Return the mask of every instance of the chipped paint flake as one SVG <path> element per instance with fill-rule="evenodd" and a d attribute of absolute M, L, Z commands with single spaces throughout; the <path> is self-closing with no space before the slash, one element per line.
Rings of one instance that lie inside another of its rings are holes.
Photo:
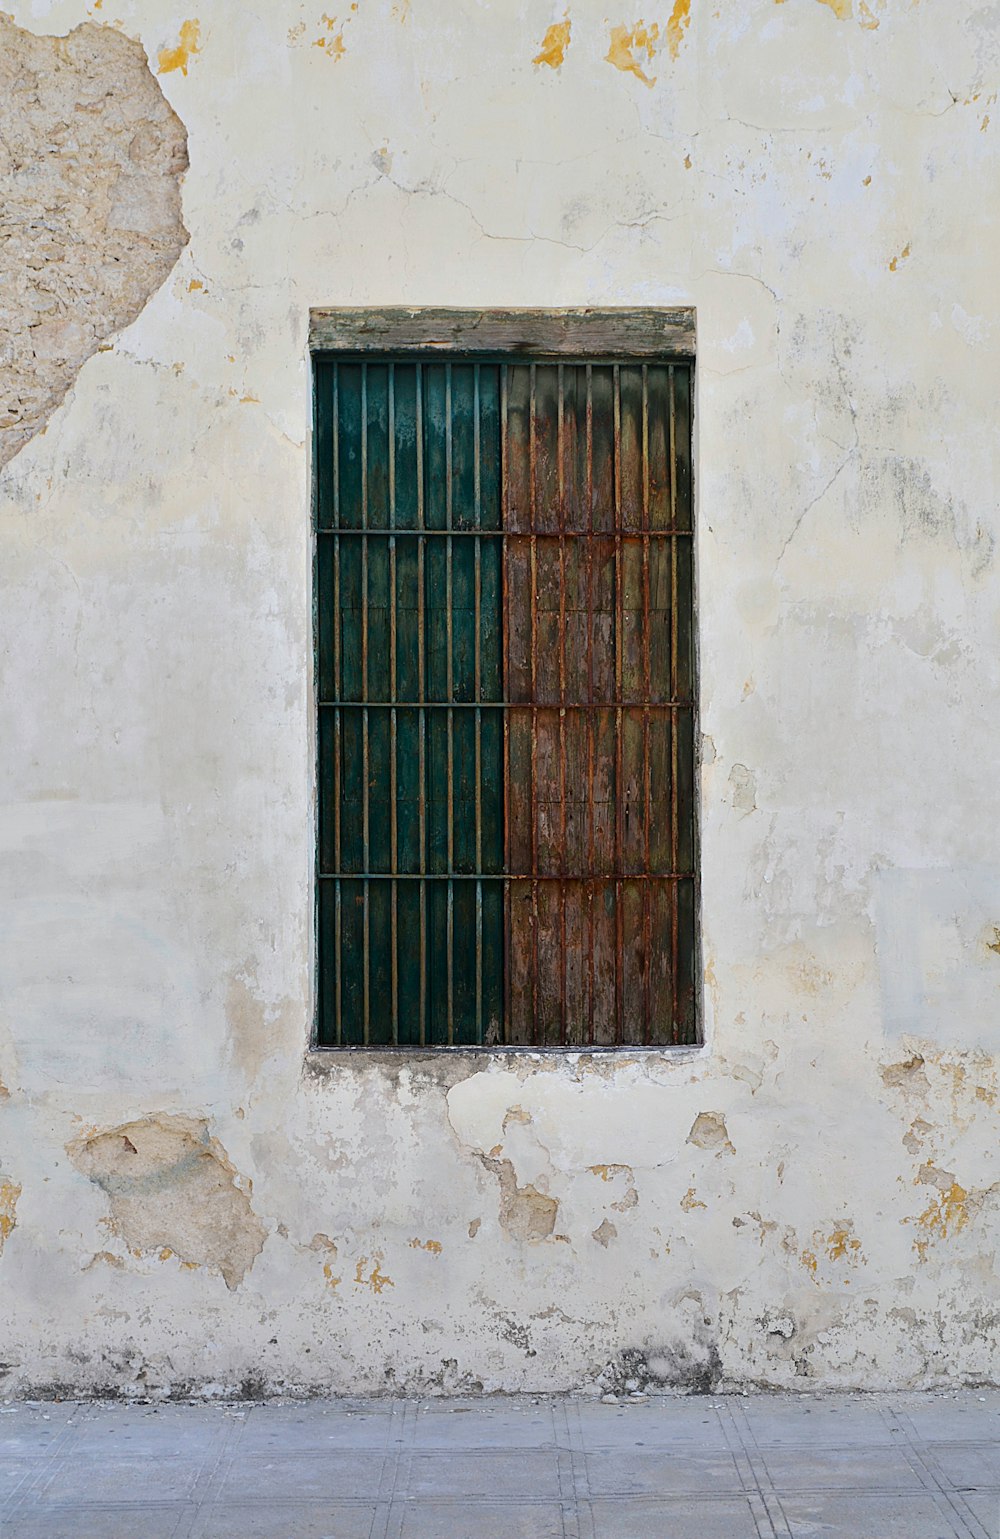
<path fill-rule="evenodd" d="M 189 19 L 182 22 L 177 45 L 159 50 L 157 74 L 163 75 L 179 70 L 186 78 L 188 71 L 188 65 L 192 58 L 201 52 L 200 23 L 198 19 Z"/>
<path fill-rule="evenodd" d="M 570 43 L 572 22 L 566 12 L 562 21 L 551 24 L 546 31 L 539 51 L 532 62 L 537 66 L 545 65 L 553 69 L 561 68 Z"/>

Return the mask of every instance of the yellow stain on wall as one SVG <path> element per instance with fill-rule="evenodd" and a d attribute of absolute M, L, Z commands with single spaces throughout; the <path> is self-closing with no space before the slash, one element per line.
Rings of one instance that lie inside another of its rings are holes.
<path fill-rule="evenodd" d="M 597 1175 L 606 1183 L 619 1174 L 624 1174 L 631 1178 L 632 1170 L 630 1166 L 622 1164 L 596 1164 L 588 1167 L 590 1173 Z"/>
<path fill-rule="evenodd" d="M 843 20 L 847 20 L 851 18 L 852 13 L 851 0 L 819 0 L 819 3 L 823 4 L 829 7 L 837 18 Z"/>
<path fill-rule="evenodd" d="M 633 74 L 650 89 L 655 83 L 656 77 L 647 77 L 636 55 L 645 52 L 647 63 L 652 62 L 660 37 L 659 24 L 653 23 L 648 27 L 641 20 L 630 28 L 623 25 L 612 26 L 610 30 L 610 47 L 605 59 L 621 71 Z"/>
<path fill-rule="evenodd" d="M 707 1209 L 707 1205 L 695 1197 L 695 1188 L 690 1187 L 685 1194 L 680 1200 L 680 1206 L 684 1211 L 689 1212 L 698 1209 Z"/>
<path fill-rule="evenodd" d="M 409 1243 L 411 1248 L 416 1248 L 424 1250 L 432 1254 L 440 1255 L 443 1249 L 441 1242 L 433 1239 L 422 1241 L 417 1238 L 413 1238 Z"/>
<path fill-rule="evenodd" d="M 336 24 L 337 17 L 328 17 L 324 12 L 320 21 L 327 27 L 327 33 L 314 40 L 313 46 L 322 49 L 331 57 L 338 59 L 346 52 L 342 26 L 336 33 L 332 30 Z"/>
<path fill-rule="evenodd" d="M 532 61 L 536 66 L 545 65 L 556 70 L 562 66 L 571 38 L 571 22 L 566 11 L 563 21 L 551 24 L 545 34 L 539 51 Z"/>
<path fill-rule="evenodd" d="M 865 1259 L 861 1254 L 861 1241 L 853 1236 L 849 1227 L 842 1226 L 834 1229 L 825 1242 L 828 1257 L 832 1262 L 845 1259 L 852 1262 Z"/>
<path fill-rule="evenodd" d="M 878 19 L 871 10 L 865 0 L 860 0 L 859 13 L 859 18 L 862 28 L 869 30 L 877 30 L 880 24 Z"/>
<path fill-rule="evenodd" d="M 326 1280 L 331 1289 L 335 1290 L 343 1279 L 339 1276 L 334 1276 L 332 1262 L 326 1262 L 323 1266 L 323 1273 Z"/>
<path fill-rule="evenodd" d="M 188 19 L 181 24 L 178 46 L 161 50 L 158 55 L 158 74 L 168 73 L 179 69 L 183 75 L 187 75 L 187 67 L 192 57 L 200 52 L 200 22 L 196 19 Z"/>
<path fill-rule="evenodd" d="M 891 272 L 896 272 L 901 264 L 906 261 L 911 252 L 911 244 L 907 242 L 902 251 L 891 259 L 888 265 Z"/>
<path fill-rule="evenodd" d="M 9 1236 L 16 1223 L 16 1206 L 22 1190 L 20 1185 L 7 1178 L 0 1178 L 0 1249 Z"/>
<path fill-rule="evenodd" d="M 381 1254 L 377 1254 L 374 1258 L 370 1274 L 364 1276 L 368 1263 L 368 1257 L 362 1257 L 358 1260 L 354 1282 L 356 1286 L 369 1287 L 375 1295 L 379 1295 L 387 1287 L 395 1287 L 393 1279 L 380 1272 Z"/>
<path fill-rule="evenodd" d="M 676 59 L 679 53 L 680 47 L 684 34 L 690 23 L 690 14 L 691 0 L 675 0 L 674 7 L 666 28 L 666 35 L 671 58 Z"/>
<path fill-rule="evenodd" d="M 945 1239 L 962 1231 L 968 1223 L 971 1215 L 969 1205 L 969 1192 L 953 1179 L 949 1187 L 940 1191 L 936 1199 L 917 1217 L 916 1223 L 924 1233 L 914 1241 L 914 1247 L 921 1260 L 925 1259 L 929 1244 L 936 1238 Z"/>

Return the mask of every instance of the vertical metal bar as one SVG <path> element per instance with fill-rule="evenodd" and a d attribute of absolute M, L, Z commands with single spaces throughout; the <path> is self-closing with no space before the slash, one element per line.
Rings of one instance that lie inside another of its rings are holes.
<path fill-rule="evenodd" d="M 427 967 L 427 935 L 426 874 L 427 866 L 426 790 L 426 712 L 423 705 L 425 698 L 425 547 L 424 527 L 423 382 L 422 366 L 418 363 L 415 367 L 415 417 L 417 504 L 417 526 L 419 531 L 417 544 L 418 620 L 418 708 L 419 730 L 418 765 L 419 784 L 418 801 L 419 829 L 419 983 L 420 991 L 419 1014 L 419 1044 L 425 1047 L 428 986 Z"/>
<path fill-rule="evenodd" d="M 529 364 L 529 499 L 530 543 L 530 643 L 531 720 L 532 724 L 530 754 L 531 862 L 532 884 L 532 969 L 531 992 L 532 1008 L 531 1039 L 534 1043 L 538 1038 L 538 854 L 537 761 L 537 515 L 536 458 L 536 365 Z"/>
<path fill-rule="evenodd" d="M 397 715 L 395 704 L 397 697 L 397 582 L 395 533 L 388 536 L 390 580 L 390 697 L 392 704 L 390 713 L 390 864 L 393 877 L 390 886 L 391 996 L 392 1042 L 398 1046 L 399 1034 L 398 926 L 398 831 L 397 793 L 398 779 L 397 744 Z M 394 529 L 396 525 L 396 501 L 394 365 L 390 363 L 388 371 L 388 438 L 389 528 Z"/>
<path fill-rule="evenodd" d="M 596 621 L 593 590 L 594 551 L 593 460 L 593 413 L 592 364 L 586 364 L 586 479 L 590 539 L 586 544 L 588 566 L 587 571 L 588 598 L 587 609 L 587 679 L 588 709 L 586 713 L 588 746 L 588 874 L 593 878 L 595 874 L 595 816 L 594 669 L 594 633 Z M 592 1044 L 594 1040 L 595 992 L 595 940 L 593 907 L 594 899 L 594 884 L 592 880 L 588 886 L 589 988 L 588 1023 L 588 1040 Z"/>
<path fill-rule="evenodd" d="M 445 368 L 445 466 L 446 488 L 446 643 L 447 717 L 447 862 L 448 866 L 447 933 L 447 1040 L 451 1046 L 454 1040 L 454 752 L 453 717 L 454 682 L 453 669 L 453 543 L 452 539 L 453 513 L 452 367 L 449 362 Z"/>
<path fill-rule="evenodd" d="M 508 658 L 510 634 L 508 560 L 509 512 L 508 391 L 508 365 L 502 364 L 500 370 L 500 486 L 502 538 L 501 555 L 501 601 L 502 617 L 501 674 L 501 696 L 503 700 L 503 833 L 504 871 L 509 873 L 511 864 L 510 821 L 511 817 L 510 796 L 510 684 Z M 513 918 L 511 910 L 511 890 L 509 881 L 504 881 L 503 982 L 503 998 L 504 1040 L 509 1042 L 513 1034 L 510 948 Z"/>
<path fill-rule="evenodd" d="M 675 404 L 675 371 L 672 365 L 668 369 L 670 485 L 671 611 L 670 696 L 675 703 L 678 698 L 678 681 L 677 658 L 678 632 L 677 598 L 678 590 L 677 533 L 676 417 Z M 679 852 L 678 748 L 677 741 L 678 707 L 673 703 L 670 711 L 671 737 L 671 868 L 675 878 L 678 874 Z M 679 952 L 678 918 L 679 884 L 676 879 L 671 884 L 671 1037 L 674 1042 L 678 1042 L 678 1024 L 677 1017 L 678 995 L 677 975 Z"/>
<path fill-rule="evenodd" d="M 369 882 L 367 875 L 370 869 L 369 812 L 369 713 L 366 704 L 362 712 L 363 740 L 363 869 L 365 873 L 363 913 L 363 1043 L 368 1045 L 370 1033 L 370 924 Z M 362 700 L 367 702 L 369 693 L 368 672 L 368 556 L 367 397 L 367 364 L 361 363 L 361 488 L 362 514 L 362 592 L 361 615 L 362 639 Z"/>
<path fill-rule="evenodd" d="M 615 594 L 616 789 L 615 800 L 615 922 L 616 926 L 615 977 L 616 1043 L 624 1040 L 624 946 L 621 873 L 623 852 L 623 717 L 621 704 L 623 693 L 623 646 L 624 636 L 622 510 L 621 419 L 620 368 L 616 363 L 613 368 Z"/>
<path fill-rule="evenodd" d="M 566 879 L 568 872 L 566 799 L 567 790 L 565 730 L 566 708 L 566 583 L 565 564 L 566 506 L 564 460 L 564 365 L 559 363 L 557 378 L 557 457 L 559 512 L 559 569 L 560 591 L 559 679 L 560 699 L 559 731 L 560 779 L 560 871 L 563 879 L 559 885 L 560 929 L 560 1040 L 565 1045 L 568 1029 L 566 914 Z"/>
<path fill-rule="evenodd" d="M 334 828 L 336 888 L 335 964 L 336 986 L 335 1017 L 336 1027 L 336 1040 L 339 1046 L 342 1036 L 342 957 L 341 934 L 341 886 L 340 875 L 342 868 L 341 839 L 341 710 L 338 705 L 334 710 L 334 767 L 335 783 Z"/>
<path fill-rule="evenodd" d="M 337 707 L 334 717 L 334 808 L 336 885 L 335 892 L 335 1024 L 337 1045 L 342 1043 L 342 949 L 341 926 L 341 883 L 339 874 L 341 870 L 341 712 Z M 333 454 L 334 522 L 336 532 L 332 536 L 334 551 L 334 584 L 333 607 L 334 635 L 334 699 L 339 701 L 342 697 L 341 656 L 340 544 L 339 427 L 339 365 L 335 363 L 333 370 Z"/>
<path fill-rule="evenodd" d="M 648 365 L 642 365 L 642 450 L 643 610 L 642 614 L 645 694 L 643 717 L 644 873 L 647 878 L 651 875 L 650 833 L 651 811 L 650 720 L 649 703 L 652 697 L 651 656 L 650 523 L 649 470 Z M 650 1030 L 652 945 L 649 883 L 646 879 L 642 884 L 643 903 L 642 924 L 643 950 L 643 1042 L 648 1044 Z"/>
<path fill-rule="evenodd" d="M 475 526 L 476 530 L 474 556 L 474 681 L 475 721 L 475 862 L 477 875 L 476 890 L 476 1042 L 483 1043 L 483 925 L 482 902 L 482 790 L 481 695 L 481 537 L 478 532 L 481 528 L 480 365 L 474 367 L 473 413 Z"/>

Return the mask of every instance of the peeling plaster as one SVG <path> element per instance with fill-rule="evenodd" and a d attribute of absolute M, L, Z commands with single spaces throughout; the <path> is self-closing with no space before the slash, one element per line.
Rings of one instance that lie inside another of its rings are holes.
<path fill-rule="evenodd" d="M 207 1122 L 177 1115 L 159 1115 L 83 1136 L 70 1147 L 71 1157 L 82 1173 L 107 1193 L 112 1228 L 136 1255 L 152 1251 L 175 1253 L 183 1262 L 218 1269 L 230 1291 L 238 1287 L 263 1247 L 266 1231 L 251 1207 L 248 1195 L 238 1184 L 238 1175 L 218 1142 L 210 1137 Z"/>
<path fill-rule="evenodd" d="M 188 239 L 181 217 L 180 182 L 188 164 L 186 134 L 150 72 L 141 46 L 112 28 L 82 23 L 65 37 L 37 37 L 0 14 L 0 204 L 3 210 L 0 272 L 0 465 L 11 459 L 43 427 L 66 395 L 84 362 L 136 318 L 169 273 Z"/>

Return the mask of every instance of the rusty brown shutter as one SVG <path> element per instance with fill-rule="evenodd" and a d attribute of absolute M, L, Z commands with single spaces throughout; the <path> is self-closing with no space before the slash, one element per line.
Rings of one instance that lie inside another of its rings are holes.
<path fill-rule="evenodd" d="M 317 359 L 317 616 L 319 707 L 319 1042 L 326 1045 L 652 1045 L 696 1040 L 694 972 L 696 897 L 690 364 L 366 357 Z"/>

